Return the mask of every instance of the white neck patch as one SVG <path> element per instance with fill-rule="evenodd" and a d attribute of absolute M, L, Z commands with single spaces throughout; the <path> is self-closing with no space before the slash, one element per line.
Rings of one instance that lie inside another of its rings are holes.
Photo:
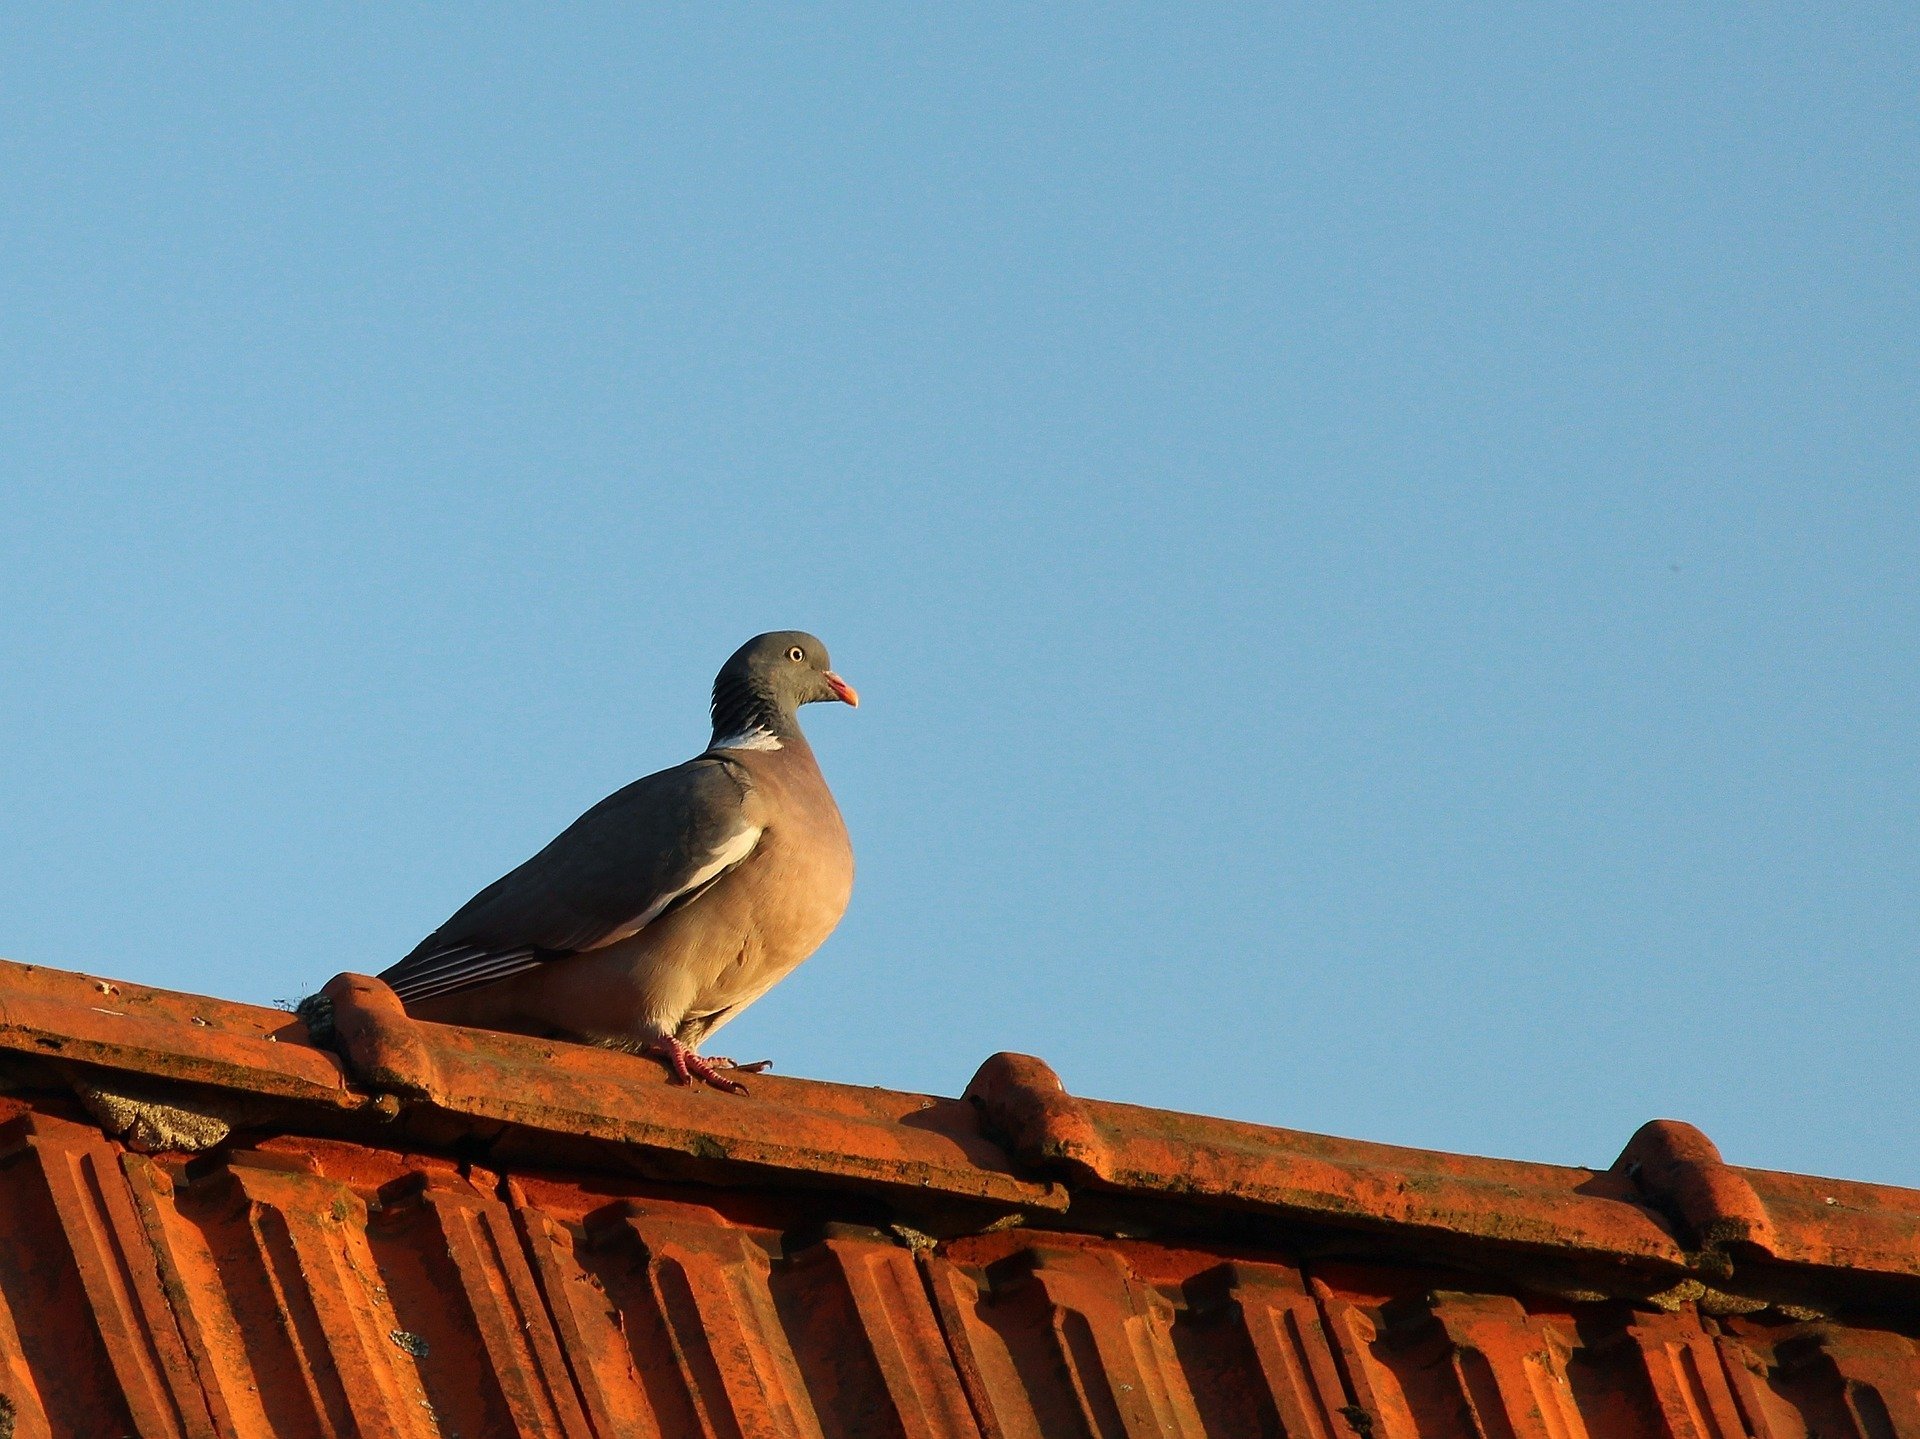
<path fill-rule="evenodd" d="M 781 741 L 769 730 L 759 727 L 715 739 L 709 746 L 709 751 L 728 749 L 775 751 L 783 749 Z"/>

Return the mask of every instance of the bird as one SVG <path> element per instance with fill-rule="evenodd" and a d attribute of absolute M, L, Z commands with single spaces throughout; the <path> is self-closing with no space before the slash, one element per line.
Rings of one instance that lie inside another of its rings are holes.
<path fill-rule="evenodd" d="M 413 1016 L 434 1021 L 608 1046 L 661 1058 L 674 1082 L 746 1093 L 725 1071 L 756 1071 L 768 1066 L 701 1056 L 697 1047 L 811 955 L 839 923 L 851 895 L 855 860 L 843 817 L 797 720 L 798 707 L 823 700 L 858 706 L 858 694 L 832 669 L 826 645 L 802 630 L 758 634 L 732 654 L 714 680 L 711 702 L 712 737 L 705 751 L 682 764 L 639 778 L 592 807 L 530 859 L 483 889 L 381 977 Z"/>

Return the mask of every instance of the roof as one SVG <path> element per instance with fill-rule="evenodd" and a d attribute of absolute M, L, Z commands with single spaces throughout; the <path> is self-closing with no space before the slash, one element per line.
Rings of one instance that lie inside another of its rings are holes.
<path fill-rule="evenodd" d="M 1707 1137 L 1677 1120 L 1646 1124 L 1606 1169 L 1446 1155 L 1081 1098 L 1032 1057 L 994 1055 L 957 1099 L 759 1075 L 745 1099 L 677 1087 L 643 1057 L 412 1021 L 379 981 L 344 975 L 332 984 L 343 1060 L 279 1011 L 0 961 L 0 1435 L 868 1436 L 1279 1435 L 1302 1439 L 1862 1436 L 1920 1435 L 1920 1192 L 1725 1165 Z"/>

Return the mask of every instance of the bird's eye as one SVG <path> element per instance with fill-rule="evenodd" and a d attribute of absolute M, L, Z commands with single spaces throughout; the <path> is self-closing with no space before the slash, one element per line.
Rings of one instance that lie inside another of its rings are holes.
<path fill-rule="evenodd" d="M 788 650 L 788 658 L 794 662 L 800 662 L 805 658 L 803 648 L 795 646 Z"/>

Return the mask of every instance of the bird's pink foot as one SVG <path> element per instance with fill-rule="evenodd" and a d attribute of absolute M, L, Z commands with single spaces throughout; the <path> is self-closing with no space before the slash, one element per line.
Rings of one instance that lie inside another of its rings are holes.
<path fill-rule="evenodd" d="M 753 1066 L 731 1066 L 727 1061 L 704 1058 L 672 1036 L 648 1041 L 645 1047 L 647 1051 L 661 1057 L 668 1065 L 674 1083 L 686 1085 L 697 1079 L 709 1086 L 724 1092 L 745 1095 L 748 1091 L 744 1085 L 726 1077 L 720 1070 L 729 1067 L 745 1068 L 755 1073 Z"/>

